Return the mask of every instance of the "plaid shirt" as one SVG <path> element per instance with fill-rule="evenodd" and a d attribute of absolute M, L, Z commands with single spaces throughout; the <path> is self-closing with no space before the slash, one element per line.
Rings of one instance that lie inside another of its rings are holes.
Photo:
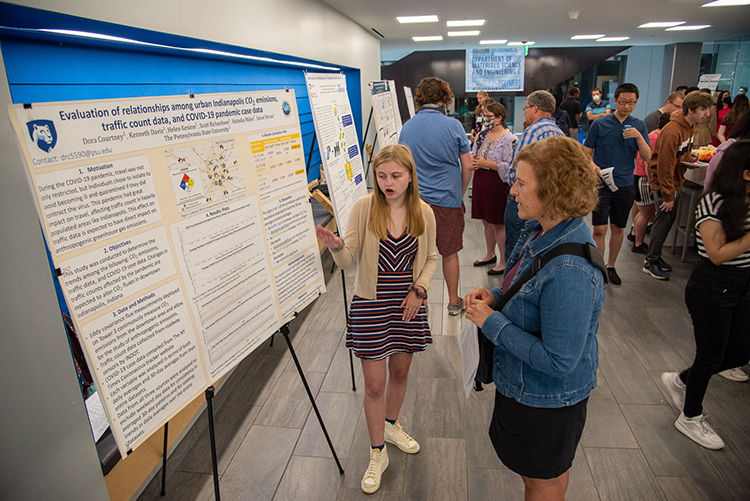
<path fill-rule="evenodd" d="M 527 146 L 535 142 L 554 136 L 566 136 L 557 125 L 553 117 L 543 117 L 532 123 L 524 132 L 520 140 L 516 145 L 511 161 L 511 167 L 509 173 L 509 185 L 513 187 L 516 177 L 516 169 L 515 160 L 518 153 Z"/>

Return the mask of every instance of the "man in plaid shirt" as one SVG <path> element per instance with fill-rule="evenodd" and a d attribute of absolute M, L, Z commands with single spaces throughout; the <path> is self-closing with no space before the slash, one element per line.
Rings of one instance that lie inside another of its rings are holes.
<path fill-rule="evenodd" d="M 511 166 L 509 174 L 510 186 L 514 184 L 516 177 L 516 171 L 515 158 L 522 149 L 535 142 L 554 136 L 565 136 L 561 130 L 556 124 L 555 119 L 551 116 L 556 107 L 556 101 L 552 94 L 543 90 L 538 90 L 531 93 L 527 98 L 524 113 L 526 123 L 530 124 L 525 130 L 520 140 L 516 145 L 511 162 Z M 505 244 L 505 258 L 508 259 L 514 248 L 521 231 L 525 225 L 525 221 L 518 217 L 518 205 L 509 193 L 505 214 L 506 239 Z"/>

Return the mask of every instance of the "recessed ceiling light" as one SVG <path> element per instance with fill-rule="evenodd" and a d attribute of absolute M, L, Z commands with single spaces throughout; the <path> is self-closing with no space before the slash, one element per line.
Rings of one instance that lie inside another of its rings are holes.
<path fill-rule="evenodd" d="M 596 34 L 594 35 L 576 35 L 572 37 L 571 36 L 571 40 L 582 40 L 593 39 L 597 39 L 601 38 L 605 36 L 604 34 Z"/>
<path fill-rule="evenodd" d="M 707 28 L 711 26 L 712 25 L 686 25 L 682 26 L 678 26 L 670 28 L 668 28 L 664 31 L 683 31 L 698 30 Z"/>
<path fill-rule="evenodd" d="M 702 7 L 714 7 L 731 6 L 735 6 L 750 5 L 750 0 L 716 0 L 702 5 Z"/>
<path fill-rule="evenodd" d="M 492 44 L 503 44 L 507 43 L 507 40 L 482 40 L 478 43 L 481 45 Z"/>
<path fill-rule="evenodd" d="M 478 29 L 473 31 L 450 31 L 446 33 L 450 37 L 472 36 L 477 36 L 481 33 Z"/>
<path fill-rule="evenodd" d="M 484 26 L 486 22 L 483 18 L 478 20 L 457 20 L 447 21 L 447 27 L 457 27 L 478 26 Z"/>
<path fill-rule="evenodd" d="M 400 23 L 404 24 L 411 23 L 425 23 L 438 22 L 439 20 L 437 15 L 428 15 L 424 16 L 400 16 L 395 18 Z"/>
<path fill-rule="evenodd" d="M 441 41 L 442 41 L 444 37 L 440 36 L 415 36 L 411 38 L 416 42 Z"/>
<path fill-rule="evenodd" d="M 638 28 L 667 28 L 671 27 L 685 24 L 684 20 L 679 22 L 651 22 L 640 25 Z"/>
<path fill-rule="evenodd" d="M 534 45 L 535 43 L 534 41 L 530 41 L 522 42 L 524 41 L 520 42 L 509 42 L 508 45 L 511 46 L 517 46 L 530 45 Z"/>
<path fill-rule="evenodd" d="M 614 42 L 627 40 L 631 37 L 604 37 L 596 40 L 598 42 Z"/>

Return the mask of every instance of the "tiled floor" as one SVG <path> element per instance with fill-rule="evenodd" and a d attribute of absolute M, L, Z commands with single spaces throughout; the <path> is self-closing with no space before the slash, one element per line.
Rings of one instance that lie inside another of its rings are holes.
<path fill-rule="evenodd" d="M 368 460 L 368 439 L 362 406 L 364 379 L 355 359 L 356 392 L 352 392 L 348 352 L 343 344 L 344 316 L 340 271 L 328 276 L 328 291 L 291 324 L 294 346 L 346 474 L 340 476 L 283 339 L 277 334 L 273 348 L 267 343 L 243 362 L 216 395 L 216 420 L 221 496 L 223 500 L 283 500 L 322 501 L 368 499 L 381 501 L 412 500 L 522 500 L 522 480 L 499 462 L 487 436 L 493 396 L 492 387 L 465 400 L 461 388 L 459 351 L 456 339 L 463 317 L 449 317 L 444 309 L 447 299 L 439 265 L 428 300 L 434 344 L 415 357 L 400 421 L 422 445 L 421 453 L 410 457 L 391 447 L 390 464 L 378 493 L 367 497 L 358 486 Z M 600 357 L 599 384 L 590 397 L 587 425 L 572 469 L 568 500 L 750 500 L 750 426 L 750 385 L 713 377 L 705 402 L 705 411 L 727 446 L 723 451 L 707 451 L 684 437 L 672 426 L 678 412 L 668 404 L 660 379 L 661 371 L 683 369 L 692 359 L 694 346 L 690 319 L 682 297 L 692 264 L 679 262 L 678 254 L 664 256 L 676 268 L 669 282 L 657 282 L 641 272 L 642 256 L 632 254 L 626 241 L 618 262 L 622 286 L 607 286 L 607 297 L 599 329 Z M 205 415 L 170 457 L 166 499 L 203 501 L 214 497 Z M 496 286 L 502 279 L 488 276 L 470 264 L 485 254 L 481 223 L 467 219 L 461 262 L 461 291 L 465 294 L 477 285 Z M 160 500 L 154 480 L 139 498 L 144 501 Z M 346 270 L 347 289 L 351 295 L 355 270 Z M 326 254 L 325 269 L 330 274 L 330 259 Z"/>

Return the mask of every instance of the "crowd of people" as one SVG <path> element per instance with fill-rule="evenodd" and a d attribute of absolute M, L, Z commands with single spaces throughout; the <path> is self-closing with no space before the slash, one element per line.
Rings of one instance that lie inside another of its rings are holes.
<path fill-rule="evenodd" d="M 622 285 L 615 266 L 632 213 L 632 251 L 645 255 L 643 270 L 650 278 L 667 281 L 672 267 L 662 259 L 662 246 L 674 222 L 689 157 L 700 127 L 707 128 L 706 144 L 718 140 L 718 151 L 708 167 L 705 191 L 697 208 L 696 229 L 699 260 L 687 284 L 686 301 L 694 326 L 696 357 L 688 370 L 661 376 L 672 400 L 681 412 L 674 426 L 694 441 L 712 450 L 725 446 L 703 415 L 702 403 L 710 377 L 718 373 L 740 382 L 748 378 L 739 368 L 750 360 L 750 115 L 746 96 L 694 89 L 677 89 L 643 121 L 632 115 L 640 97 L 637 85 L 619 84 L 612 104 L 593 88 L 591 104 L 581 109 L 579 88 L 570 88 L 566 99 L 541 89 L 526 97 L 524 130 L 519 139 L 507 126 L 507 109 L 480 91 L 475 123 L 469 139 L 460 122 L 444 113 L 455 97 L 447 82 L 433 76 L 420 81 L 414 96 L 419 112 L 404 124 L 399 145 L 384 147 L 374 159 L 375 192 L 355 202 L 343 239 L 319 226 L 316 233 L 341 268 L 357 263 L 356 281 L 347 324 L 346 344 L 361 361 L 365 382 L 365 415 L 371 443 L 370 461 L 360 484 L 365 493 L 375 493 L 389 464 L 386 442 L 411 455 L 420 451 L 419 443 L 400 426 L 398 417 L 405 394 L 412 357 L 432 342 L 425 304 L 440 253 L 448 297 L 448 315 L 463 314 L 494 345 L 492 377 L 497 392 L 488 435 L 501 461 L 524 480 L 526 499 L 565 499 L 571 465 L 585 425 L 588 396 L 597 383 L 598 353 L 597 332 L 607 284 Z M 464 198 L 473 177 L 471 218 L 482 221 L 487 253 L 472 264 L 503 280 L 496 288 L 477 287 L 463 299 L 459 293 L 459 252 L 463 248 Z M 589 126 L 582 145 L 578 140 L 584 113 Z"/>

